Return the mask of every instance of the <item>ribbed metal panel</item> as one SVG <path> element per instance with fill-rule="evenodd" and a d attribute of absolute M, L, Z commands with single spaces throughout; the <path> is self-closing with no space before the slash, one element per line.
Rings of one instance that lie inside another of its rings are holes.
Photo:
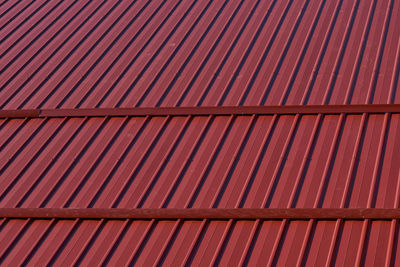
<path fill-rule="evenodd" d="M 153 208 L 282 207 L 380 207 L 391 208 L 398 207 L 400 155 L 397 148 L 400 137 L 400 114 L 365 115 L 319 115 L 144 117 L 96 118 L 8 119 L 2 123 L 1 136 L 1 207 L 94 207 Z M 24 258 L 30 263 L 37 261 L 69 264 L 89 261 L 132 261 L 138 264 L 158 261 L 180 264 L 190 261 L 193 265 L 214 262 L 234 264 L 245 261 L 250 264 L 271 262 L 292 264 L 301 259 L 319 264 L 331 261 L 346 265 L 371 257 L 379 264 L 395 256 L 385 253 L 391 242 L 397 242 L 397 221 L 289 221 L 215 221 L 107 221 L 81 220 L 73 221 L 51 220 L 3 220 L 1 234 L 4 238 L 2 263 L 21 263 Z M 371 248 L 376 242 L 381 242 L 382 246 Z M 47 243 L 56 244 L 49 250 Z"/>
<path fill-rule="evenodd" d="M 345 0 L 325 1 L 321 0 L 281 1 L 264 0 L 252 1 L 197 0 L 193 1 L 138 1 L 25 1 L 1 6 L 0 89 L 0 107 L 8 109 L 21 108 L 175 106 L 324 104 L 400 103 L 396 93 L 390 89 L 397 86 L 399 73 L 400 1 L 373 1 Z"/>
<path fill-rule="evenodd" d="M 382 208 L 400 209 L 400 114 L 390 104 L 399 104 L 400 44 L 400 0 L 237 0 L 169 0 L 83 1 L 74 0 L 2 1 L 0 6 L 0 114 L 8 114 L 0 120 L 0 208 L 154 208 L 282 208 Z M 398 219 L 288 219 L 169 219 L 64 219 L 12 218 L 0 218 L 0 264 L 7 266 L 26 265 L 154 265 L 234 266 L 239 265 L 315 266 L 398 265 L 399 233 Z M 324 112 L 303 113 L 296 106 L 290 114 L 276 110 L 268 114 L 252 113 L 241 114 L 237 106 L 269 106 L 274 105 L 352 105 L 352 111 Z M 231 109 L 231 114 L 181 113 L 173 108 L 198 106 Z M 153 114 L 116 114 L 120 108 L 151 107 Z M 171 107 L 171 113 L 157 115 L 160 107 Z M 383 104 L 378 114 L 372 104 Z M 357 113 L 355 104 L 367 104 Z"/>
<path fill-rule="evenodd" d="M 375 220 L 368 223 L 350 220 L 340 221 L 250 221 L 246 220 L 234 221 L 196 221 L 186 220 L 182 221 L 76 220 L 7 220 L 2 223 L 0 250 L 3 265 L 18 265 L 24 263 L 43 265 L 48 263 L 56 265 L 67 265 L 78 264 L 96 266 L 101 264 L 120 265 L 131 263 L 138 265 L 146 265 L 163 264 L 167 266 L 180 266 L 186 263 L 194 266 L 215 264 L 235 266 L 245 263 L 249 266 L 270 264 L 289 265 L 304 264 L 308 266 L 323 266 L 331 264 L 339 266 L 354 266 L 358 261 L 364 264 L 374 266 L 383 266 L 389 263 L 398 264 L 398 226 L 396 222 Z"/>
<path fill-rule="evenodd" d="M 368 207 L 391 208 L 395 206 L 396 188 L 400 164 L 399 144 L 400 136 L 400 114 L 395 114 L 301 115 L 247 116 L 208 116 L 89 118 L 13 119 L 3 122 L 1 132 L 0 207 L 90 207 L 153 208 L 162 207 L 179 208 L 244 207 L 248 208 L 321 207 L 329 208 L 350 207 Z"/>

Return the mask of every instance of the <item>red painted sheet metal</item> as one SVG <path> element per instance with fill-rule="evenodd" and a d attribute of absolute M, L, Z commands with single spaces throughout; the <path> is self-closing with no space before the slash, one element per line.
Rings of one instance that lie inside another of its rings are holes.
<path fill-rule="evenodd" d="M 0 107 L 4 109 L 35 108 L 74 108 L 156 106 L 175 106 L 335 104 L 399 103 L 397 91 L 400 65 L 400 28 L 400 2 L 395 0 L 375 1 L 344 0 L 326 1 L 319 0 L 285 1 L 260 0 L 256 1 L 197 0 L 185 1 L 172 0 L 168 1 L 24 1 L 15 4 L 7 3 L 1 6 L 0 31 Z"/>
<path fill-rule="evenodd" d="M 0 1 L 0 114 L 13 109 L 13 115 L 0 117 L 0 208 L 340 208 L 400 208 L 400 160 L 400 115 L 389 110 L 376 115 L 372 109 L 359 113 L 317 114 L 228 114 L 220 115 L 177 114 L 133 116 L 69 117 L 37 117 L 38 110 L 49 109 L 101 108 L 229 106 L 345 105 L 354 104 L 399 104 L 400 42 L 400 1 L 396 0 L 278 0 L 188 0 L 73 1 L 75 0 Z M 223 265 L 327 265 L 350 266 L 366 263 L 376 265 L 398 265 L 398 220 L 328 220 L 234 220 L 114 220 L 10 219 L 2 218 L 0 222 L 0 263 L 5 265 L 34 264 L 41 265 L 108 264 Z"/>
<path fill-rule="evenodd" d="M 375 208 L 399 208 L 399 159 L 398 147 L 400 118 L 399 114 L 355 114 L 323 115 L 306 115 L 201 116 L 66 118 L 5 119 L 1 121 L 0 139 L 1 207 L 98 208 L 214 208 L 259 208 L 263 207 L 282 208 Z M 298 261 L 321 263 L 352 264 L 365 261 L 371 257 L 378 263 L 396 259 L 397 233 L 397 221 L 321 221 L 317 220 L 293 221 L 286 219 L 282 221 L 208 221 L 108 221 L 104 219 L 99 221 L 11 220 L 1 221 L 1 235 L 7 242 L 2 242 L 1 261 L 6 264 L 44 262 L 72 264 L 82 262 L 132 262 L 139 264 L 151 261 L 200 264 L 221 263 L 261 263 L 294 264 Z M 371 242 L 381 242 L 382 246 L 372 247 Z"/>
<path fill-rule="evenodd" d="M 285 235 L 281 235 L 282 221 L 263 221 L 258 225 L 252 220 L 230 221 L 211 220 L 206 222 L 186 220 L 181 221 L 81 220 L 39 220 L 31 221 L 22 219 L 3 221 L 0 236 L 0 251 L 4 265 L 18 265 L 23 263 L 38 264 L 73 265 L 71 264 L 94 265 L 104 264 L 117 265 L 129 263 L 139 265 L 150 265 L 157 263 L 176 266 L 185 264 L 200 265 L 220 264 L 236 266 L 240 264 L 246 264 L 250 266 L 274 263 L 280 266 L 286 264 L 292 266 L 298 264 L 325 266 L 330 264 L 345 266 L 356 264 L 359 251 L 359 242 L 363 235 L 361 231 L 364 221 L 343 220 L 338 238 L 337 221 L 316 221 L 310 228 L 310 221 L 288 221 L 285 231 Z M 397 266 L 398 260 L 396 249 L 399 243 L 395 230 L 398 226 L 390 221 L 371 221 L 367 228 L 368 244 L 365 258 L 360 262 L 381 266 L 391 262 Z M 280 247 L 277 251 L 274 246 Z"/>
<path fill-rule="evenodd" d="M 258 219 L 295 219 L 299 220 L 304 219 L 350 219 L 354 220 L 361 219 L 375 219 L 379 220 L 392 219 L 400 219 L 400 208 L 394 208 L 390 209 L 374 208 L 182 208 L 180 209 L 172 208 L 72 208 L 0 208 L 0 218 L 17 219 L 23 218 L 40 219 L 193 219 L 237 219 L 241 220 Z"/>
<path fill-rule="evenodd" d="M 241 207 L 252 208 L 271 207 L 275 208 L 312 207 L 337 208 L 365 208 L 369 207 L 392 208 L 396 205 L 397 184 L 400 162 L 398 150 L 400 119 L 400 114 L 359 114 L 323 115 L 209 116 L 125 117 L 7 119 L 1 123 L 0 207 L 44 207 L 149 208 L 165 207 L 174 208 L 210 208 L 215 207 L 228 208 Z"/>
<path fill-rule="evenodd" d="M 206 107 L 202 106 L 198 107 L 148 107 L 126 108 L 97 108 L 59 109 L 32 109 L 0 110 L 0 118 L 8 118 L 12 119 L 19 118 L 57 118 L 102 117 L 126 117 L 161 116 L 206 116 L 255 115 L 310 115 L 355 114 L 383 114 L 387 113 L 396 114 L 400 113 L 400 104 L 365 104 L 363 105 L 309 105 L 267 106 L 216 106 Z"/>

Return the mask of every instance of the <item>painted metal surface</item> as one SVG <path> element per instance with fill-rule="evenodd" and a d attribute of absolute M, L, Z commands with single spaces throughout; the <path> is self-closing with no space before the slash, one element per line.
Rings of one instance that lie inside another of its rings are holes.
<path fill-rule="evenodd" d="M 400 53 L 400 4 L 398 0 L 371 1 L 349 0 L 287 0 L 229 1 L 225 0 L 155 1 L 24 1 L 14 5 L 6 4 L 0 7 L 0 30 L 0 105 L 1 109 L 40 108 L 64 108 L 186 106 L 287 105 L 310 104 L 343 104 L 388 103 L 400 103 L 399 95 L 390 88 L 398 86 Z"/>
<path fill-rule="evenodd" d="M 316 208 L 399 208 L 399 167 L 400 114 L 357 114 L 315 115 L 215 116 L 69 118 L 5 119 L 1 121 L 1 186 L 0 206 L 11 208 L 90 208 L 239 208 Z M 300 221 L 285 219 L 281 221 L 247 220 L 158 221 L 154 219 L 150 221 L 75 220 L 66 221 L 54 219 L 48 221 L 35 219 L 25 220 L 3 219 L 0 236 L 4 241 L 1 259 L 3 263 L 42 262 L 63 263 L 67 264 L 103 261 L 110 263 L 133 262 L 139 264 L 157 261 L 165 263 L 219 264 L 260 263 L 293 264 L 297 262 L 322 264 L 328 262 L 344 265 L 373 260 L 377 264 L 396 259 L 398 237 L 397 220 L 336 221 L 306 220 Z M 394 248 L 387 253 L 389 246 Z"/>
<path fill-rule="evenodd" d="M 239 207 L 254 208 L 270 207 L 275 208 L 297 207 L 302 208 L 322 207 L 327 208 L 366 208 L 370 207 L 391 208 L 395 207 L 396 189 L 399 171 L 400 114 L 361 114 L 321 115 L 216 116 L 119 117 L 6 119 L 1 121 L 0 140 L 0 176 L 0 207 L 60 208 L 65 207 L 84 208 L 88 207 L 151 208 L 163 207 L 176 208 L 210 208 L 214 207 L 229 208 Z"/>
<path fill-rule="evenodd" d="M 9 110 L 13 117 L 0 118 L 0 208 L 101 208 L 177 208 L 273 208 L 400 209 L 400 114 L 385 109 L 378 112 L 369 104 L 399 105 L 400 40 L 400 1 L 322 0 L 212 0 L 177 0 L 77 1 L 77 0 L 0 1 L 0 110 Z M 344 266 L 363 265 L 399 265 L 399 224 L 396 218 L 355 220 L 343 218 L 328 220 L 316 219 L 202 219 L 141 220 L 125 219 L 42 219 L 28 218 L 0 218 L 0 263 L 4 265 L 32 264 L 81 265 L 111 264 L 166 265 L 330 265 Z M 158 107 L 187 107 L 193 111 L 199 106 L 234 110 L 226 114 L 168 114 L 164 116 L 124 114 L 80 117 L 60 116 L 65 108 L 79 114 L 84 109 L 102 109 L 147 107 L 158 113 Z M 238 114 L 237 106 L 285 106 L 289 105 L 368 105 L 356 114 L 350 114 L 346 106 L 337 114 L 304 114 L 299 107 L 290 114 Z M 53 110 L 58 116 L 40 117 L 41 110 Z"/>
<path fill-rule="evenodd" d="M 0 208 L 0 217 L 4 218 L 13 219 L 29 218 L 34 219 L 237 219 L 241 220 L 246 219 L 295 219 L 299 220 L 304 219 L 350 219 L 354 220 L 361 219 L 400 219 L 400 209 L 396 208 L 389 209 L 387 208 L 182 208 L 178 209 L 174 208 L 130 208 L 126 209 L 122 208 Z"/>
<path fill-rule="evenodd" d="M 277 106 L 230 106 L 196 107 L 147 107 L 125 108 L 100 108 L 78 109 L 30 109 L 0 110 L 0 118 L 56 118 L 63 117 L 68 118 L 91 117 L 120 117 L 167 116 L 204 116 L 223 115 L 227 116 L 234 115 L 302 115 L 306 114 L 311 115 L 339 114 L 343 113 L 350 114 L 383 114 L 387 113 L 396 114 L 400 113 L 400 104 L 365 104 L 363 105 L 299 105 Z"/>
<path fill-rule="evenodd" d="M 216 220 L 206 221 L 181 220 L 177 221 L 84 220 L 10 220 L 3 222 L 0 247 L 1 254 L 6 256 L 2 263 L 12 265 L 26 263 L 42 265 L 48 263 L 67 266 L 74 264 L 92 265 L 108 264 L 114 266 L 124 265 L 128 263 L 147 266 L 157 264 L 163 264 L 167 266 L 180 266 L 186 263 L 196 266 L 208 266 L 214 264 L 236 266 L 243 263 L 252 266 L 256 265 L 265 266 L 271 261 L 279 266 L 286 264 L 294 266 L 300 261 L 309 266 L 323 266 L 330 263 L 340 266 L 354 266 L 362 233 L 363 221 L 344 220 L 338 230 L 336 221 L 316 221 L 310 229 L 308 221 L 291 220 L 287 223 L 285 234 L 281 234 L 282 221 L 262 221 L 259 225 L 253 220 L 242 220 L 233 222 Z M 398 265 L 398 239 L 392 239 L 398 226 L 392 227 L 391 221 L 372 221 L 368 226 L 368 244 L 364 261 L 367 265 L 383 266 L 390 261 Z M 274 252 L 274 247 L 277 242 L 280 249 Z M 15 243 L 10 250 L 9 243 Z M 333 243 L 334 248 L 329 247 Z M 311 231 L 312 235 L 307 234 Z"/>

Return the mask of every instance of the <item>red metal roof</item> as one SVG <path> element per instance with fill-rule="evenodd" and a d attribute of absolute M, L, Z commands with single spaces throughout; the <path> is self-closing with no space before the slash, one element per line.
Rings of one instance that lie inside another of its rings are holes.
<path fill-rule="evenodd" d="M 87 265 L 100 264 L 105 262 L 111 265 L 120 265 L 131 261 L 137 264 L 152 265 L 160 262 L 166 265 L 180 265 L 185 262 L 195 265 L 209 265 L 213 260 L 222 265 L 246 263 L 250 266 L 257 264 L 265 266 L 275 251 L 278 265 L 284 264 L 295 265 L 300 254 L 303 253 L 306 265 L 325 265 L 327 259 L 339 266 L 354 265 L 365 223 L 361 221 L 318 221 L 312 224 L 308 221 L 288 221 L 285 226 L 282 221 L 263 221 L 259 223 L 245 220 L 231 222 L 215 220 L 207 221 L 129 221 L 113 220 L 109 221 L 79 220 L 59 220 L 55 221 L 43 220 L 10 220 L 2 231 L 3 240 L 17 240 L 2 264 L 16 264 L 25 261 L 34 264 L 53 263 L 57 265 L 78 263 Z M 389 221 L 372 221 L 367 231 L 368 244 L 365 248 L 365 261 L 372 265 L 384 265 L 387 256 L 393 256 L 390 247 L 395 248 L 394 254 L 397 255 L 398 239 L 393 239 L 397 223 Z M 394 265 L 398 265 L 398 257 L 394 257 Z M 0 243 L 5 246 L 11 242 Z"/>
<path fill-rule="evenodd" d="M 390 90 L 398 79 L 399 38 L 400 8 L 398 1 L 323 1 L 319 0 L 305 1 L 150 1 L 135 1 L 112 2 L 96 1 L 22 1 L 10 9 L 5 3 L 2 7 L 0 86 L 0 105 L 3 109 L 36 108 L 115 107 L 158 106 L 318 104 L 400 103 L 398 94 Z"/>
<path fill-rule="evenodd" d="M 321 0 L 253 1 L 204 0 L 178 1 L 33 1 L 0 1 L 0 224 L 0 263 L 6 265 L 33 264 L 71 264 L 204 265 L 327 265 L 350 266 L 359 264 L 398 265 L 399 258 L 400 136 L 399 78 L 400 64 L 400 1 Z M 206 209 L 196 217 L 112 217 L 106 216 L 107 211 L 120 212 L 124 209 L 143 212 L 149 208 L 154 215 L 161 209 L 178 209 L 182 213 Z M 278 217 L 239 218 L 236 214 L 245 214 L 251 208 L 281 211 Z M 216 214 L 224 208 L 236 209 L 225 218 L 207 217 L 208 211 Z M 392 215 L 384 217 L 377 209 L 374 216 L 364 216 L 363 207 L 372 212 L 377 208 L 390 209 Z M 55 208 L 62 215 L 34 216 L 30 212 L 51 212 L 45 208 Z M 304 213 L 303 207 L 315 210 L 312 216 L 290 217 L 290 212 Z M 94 218 L 81 216 L 89 209 L 106 211 Z M 338 209 L 329 219 L 320 215 L 332 208 Z M 80 209 L 71 218 L 64 214 L 73 208 Z M 6 211 L 19 212 L 20 216 L 9 215 Z"/>
<path fill-rule="evenodd" d="M 1 207 L 174 207 L 304 207 L 394 207 L 398 172 L 400 115 L 369 114 L 339 115 L 210 116 L 80 118 L 22 119 L 11 119 L 3 121 L 1 134 Z M 373 179 L 376 183 L 374 192 L 369 193 Z"/>

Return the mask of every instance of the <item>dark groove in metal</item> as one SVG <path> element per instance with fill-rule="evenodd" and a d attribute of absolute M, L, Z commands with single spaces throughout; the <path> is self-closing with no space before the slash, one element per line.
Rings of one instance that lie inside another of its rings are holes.
<path fill-rule="evenodd" d="M 45 6 L 49 3 L 50 3 L 50 1 L 46 1 L 35 10 L 27 17 L 10 31 L 7 35 L 0 40 L 0 44 L 1 44 L 6 40 L 14 33 L 24 24 L 35 15 Z M 28 33 L 33 29 L 34 29 L 39 22 L 44 18 L 48 16 L 48 14 L 52 12 L 56 7 L 62 3 L 62 1 L 60 1 L 56 6 L 50 9 L 50 11 L 45 14 L 44 17 L 43 17 L 31 27 L 30 28 L 27 32 L 23 33 L 13 45 L 21 39 Z M 11 22 L 17 16 L 15 16 L 5 25 L 1 28 L 1 30 Z M 35 2 L 36 1 L 32 1 L 29 5 L 29 6 Z M 22 10 L 25 11 L 25 8 Z M 20 13 L 16 14 L 19 15 Z"/>
<path fill-rule="evenodd" d="M 9 19 L 8 20 L 4 25 L 0 27 L 0 31 L 1 30 L 11 23 L 13 20 L 21 14 L 35 2 L 36 1 L 32 1 L 24 7 L 19 11 L 12 17 Z M 20 1 L 16 1 L 15 3 L 1 14 L 0 13 L 0 18 L 1 18 L 5 15 L 17 5 L 22 2 Z M 1 4 L 2 6 L 5 2 Z"/>
<path fill-rule="evenodd" d="M 50 78 L 53 74 L 57 72 L 62 66 L 78 49 L 104 21 L 115 9 L 121 2 L 118 2 L 112 6 L 107 12 L 88 32 L 72 49 L 57 65 L 36 88 L 31 90 L 27 99 L 23 102 L 27 102 L 29 98 L 33 97 L 36 93 L 38 89 L 42 87 Z M 37 67 L 35 71 L 29 76 L 27 80 L 26 79 L 20 87 L 11 94 L 4 103 L 0 104 L 0 107 L 4 107 L 9 102 L 25 87 L 27 83 L 33 79 L 33 78 L 46 64 L 61 48 L 63 46 L 67 43 L 68 39 L 64 43 L 55 50 L 41 65 Z M 111 29 L 116 22 L 109 26 L 109 29 L 105 31 L 105 33 Z M 4 85 L 0 90 L 2 90 L 6 87 Z M 45 99 L 49 98 L 51 93 L 45 98 Z M 119 17 L 117 20 L 121 18 Z M 19 105 L 22 106 L 24 105 Z"/>
<path fill-rule="evenodd" d="M 17 74 L 23 69 L 42 51 L 71 23 L 74 19 L 92 3 L 93 2 L 89 1 L 80 9 L 79 9 L 77 13 L 76 13 L 52 36 L 49 39 L 43 46 L 41 46 L 38 50 L 22 67 L 17 70 L 13 76 Z M 8 68 L 23 54 L 30 48 L 31 48 L 34 43 L 47 31 L 56 23 L 53 22 L 49 25 L 31 41 L 20 51 L 0 70 L 0 74 L 2 73 Z M 62 17 L 69 11 L 69 9 L 65 9 L 55 20 L 56 21 L 58 20 Z M 7 50 L 7 51 L 11 50 L 12 46 Z M 71 8 L 74 5 L 70 5 Z M 74 4 L 76 3 L 75 1 Z"/>

